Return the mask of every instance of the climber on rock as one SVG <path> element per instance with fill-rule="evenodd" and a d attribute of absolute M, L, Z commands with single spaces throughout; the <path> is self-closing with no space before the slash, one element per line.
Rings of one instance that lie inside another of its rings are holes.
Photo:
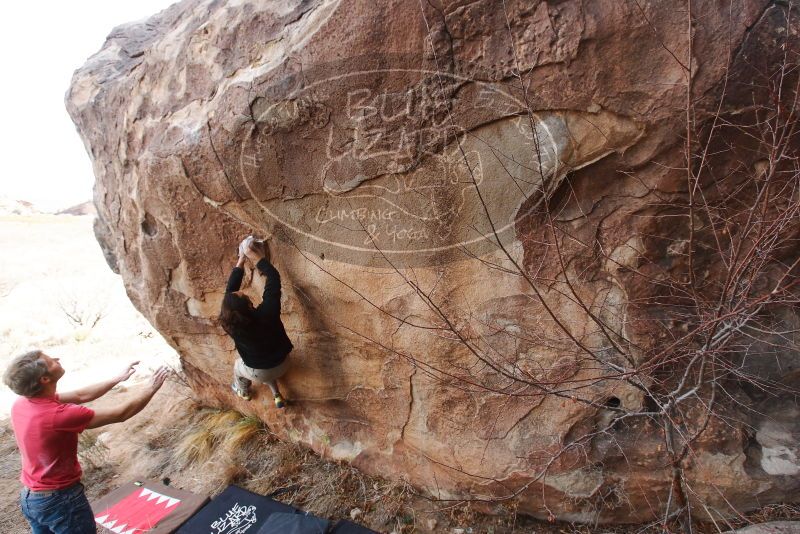
<path fill-rule="evenodd" d="M 288 365 L 287 358 L 293 347 L 287 335 L 280 316 L 281 282 L 279 272 L 270 262 L 270 254 L 268 244 L 249 236 L 240 243 L 238 262 L 230 274 L 223 299 L 219 319 L 222 327 L 233 339 L 239 356 L 234 365 L 233 391 L 243 399 L 250 400 L 250 387 L 253 381 L 267 384 L 273 392 L 275 407 L 284 408 L 285 402 L 280 393 L 276 380 L 286 372 Z M 261 302 L 256 308 L 247 296 L 239 292 L 244 274 L 244 263 L 248 258 L 267 279 Z"/>

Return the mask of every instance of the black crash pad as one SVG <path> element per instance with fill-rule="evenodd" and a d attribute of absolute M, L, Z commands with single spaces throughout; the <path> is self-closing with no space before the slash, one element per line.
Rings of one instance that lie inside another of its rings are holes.
<path fill-rule="evenodd" d="M 339 520 L 330 531 L 330 534 L 378 534 L 377 532 L 347 520 Z"/>
<path fill-rule="evenodd" d="M 330 525 L 329 521 L 309 514 L 297 513 L 298 514 L 276 513 L 272 513 L 267 519 L 263 525 L 257 532 L 257 534 L 326 534 Z"/>
<path fill-rule="evenodd" d="M 216 533 L 225 534 L 256 534 L 271 514 L 278 513 L 284 513 L 293 514 L 298 513 L 297 509 L 264 496 L 259 495 L 236 486 L 229 486 L 176 531 L 180 534 Z"/>

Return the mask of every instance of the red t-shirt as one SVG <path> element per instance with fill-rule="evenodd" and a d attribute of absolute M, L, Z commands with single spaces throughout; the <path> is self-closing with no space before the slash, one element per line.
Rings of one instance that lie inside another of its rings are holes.
<path fill-rule="evenodd" d="M 80 481 L 82 471 L 77 456 L 78 434 L 84 430 L 94 415 L 94 410 L 80 405 L 62 403 L 55 397 L 39 398 L 18 397 L 11 410 L 11 420 L 22 459 L 22 471 L 20 479 L 25 486 L 33 490 L 42 491 L 66 488 Z"/>

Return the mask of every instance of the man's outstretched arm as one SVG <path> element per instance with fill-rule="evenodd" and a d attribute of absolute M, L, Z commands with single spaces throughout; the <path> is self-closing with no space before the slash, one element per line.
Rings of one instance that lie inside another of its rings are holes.
<path fill-rule="evenodd" d="M 170 371 L 165 367 L 160 367 L 153 376 L 149 385 L 143 390 L 125 402 L 117 404 L 116 406 L 107 408 L 98 408 L 94 410 L 94 415 L 85 428 L 95 428 L 111 424 L 125 421 L 140 412 L 150 401 L 155 394 L 162 386 Z"/>
<path fill-rule="evenodd" d="M 128 379 L 135 371 L 135 366 L 139 364 L 139 361 L 135 361 L 126 367 L 124 371 L 117 376 L 108 380 L 88 386 L 72 391 L 58 394 L 59 400 L 64 403 L 82 404 L 97 399 L 109 391 L 118 384 Z"/>

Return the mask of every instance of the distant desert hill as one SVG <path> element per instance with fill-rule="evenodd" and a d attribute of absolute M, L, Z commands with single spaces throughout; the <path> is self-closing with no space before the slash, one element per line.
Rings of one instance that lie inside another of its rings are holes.
<path fill-rule="evenodd" d="M 41 213 L 34 205 L 29 202 L 20 200 L 16 200 L 0 197 L 0 216 L 7 215 L 33 215 Z"/>
<path fill-rule="evenodd" d="M 82 203 L 81 203 L 57 212 L 56 211 L 56 215 L 96 215 L 96 209 L 92 201 L 87 201 Z"/>

